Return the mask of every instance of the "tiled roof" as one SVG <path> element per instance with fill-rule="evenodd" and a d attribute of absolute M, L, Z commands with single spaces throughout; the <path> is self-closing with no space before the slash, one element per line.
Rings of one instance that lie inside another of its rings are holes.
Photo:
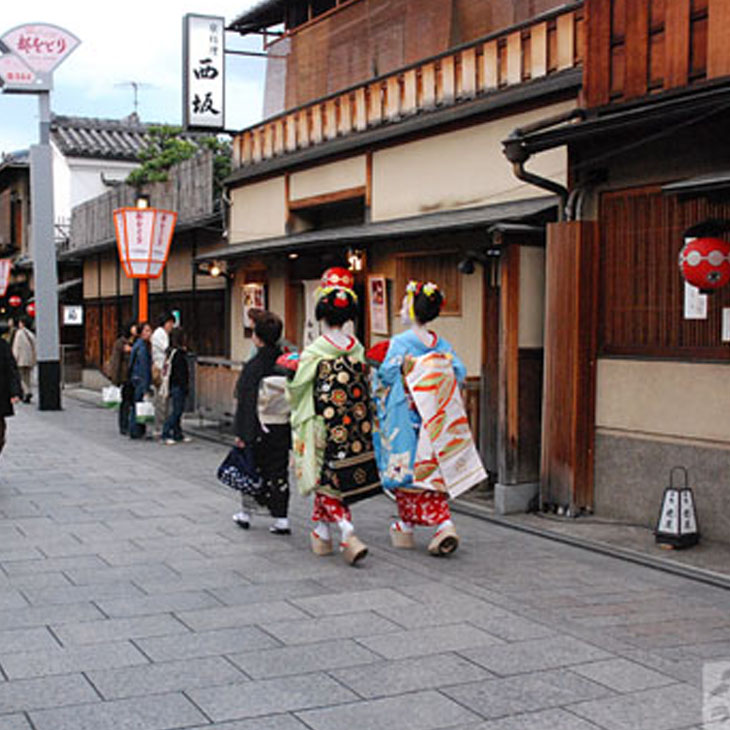
<path fill-rule="evenodd" d="M 260 0 L 256 4 L 241 14 L 229 24 L 228 29 L 237 31 L 243 34 L 251 31 L 260 29 L 283 22 L 284 11 L 286 3 L 282 0 Z"/>
<path fill-rule="evenodd" d="M 87 157 L 117 160 L 136 160 L 139 152 L 146 145 L 146 133 L 149 125 L 142 123 L 136 114 L 132 114 L 128 117 L 118 120 L 62 116 L 54 115 L 51 124 L 51 138 L 62 154 L 68 157 Z"/>

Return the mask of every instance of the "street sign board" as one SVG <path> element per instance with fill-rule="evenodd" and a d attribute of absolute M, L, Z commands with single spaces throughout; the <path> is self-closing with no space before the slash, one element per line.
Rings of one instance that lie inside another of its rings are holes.
<path fill-rule="evenodd" d="M 191 128 L 204 129 L 212 131 L 225 129 L 224 114 L 225 67 L 224 54 L 224 34 L 225 22 L 223 17 L 188 14 L 183 17 L 183 124 L 186 129 Z"/>
<path fill-rule="evenodd" d="M 12 260 L 7 258 L 5 259 L 0 259 L 0 297 L 4 297 L 7 291 L 9 284 L 12 265 Z"/>
<path fill-rule="evenodd" d="M 5 91 L 34 92 L 41 90 L 49 90 L 46 80 L 42 79 L 19 58 L 10 52 L 0 56 L 0 80 Z"/>
<path fill-rule="evenodd" d="M 31 69 L 39 73 L 50 74 L 80 43 L 79 39 L 68 31 L 54 25 L 39 23 L 18 26 L 4 33 L 0 40 L 9 51 L 19 58 Z"/>

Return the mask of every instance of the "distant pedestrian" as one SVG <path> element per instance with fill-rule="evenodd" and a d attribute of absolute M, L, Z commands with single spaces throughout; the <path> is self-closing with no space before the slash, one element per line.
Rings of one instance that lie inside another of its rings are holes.
<path fill-rule="evenodd" d="M 156 436 L 161 434 L 162 426 L 167 414 L 168 396 L 160 391 L 162 372 L 170 343 L 170 334 L 175 325 L 175 316 L 170 312 L 166 312 L 159 319 L 151 338 L 152 372 L 152 383 L 154 387 L 154 403 L 155 411 L 154 432 Z"/>
<path fill-rule="evenodd" d="M 30 403 L 32 398 L 32 387 L 31 383 L 32 371 L 36 364 L 37 359 L 36 348 L 36 340 L 35 336 L 28 326 L 25 318 L 20 318 L 18 322 L 18 329 L 13 339 L 12 352 L 15 358 L 22 382 L 23 394 L 23 402 Z"/>
<path fill-rule="evenodd" d="M 134 344 L 130 355 L 129 374 L 131 386 L 133 390 L 133 405 L 130 411 L 130 417 L 129 434 L 132 439 L 144 438 L 146 431 L 146 425 L 137 423 L 136 416 L 136 403 L 142 402 L 145 396 L 152 394 L 152 365 L 150 347 L 150 340 L 152 333 L 151 325 L 146 321 L 138 325 L 138 338 Z"/>
<path fill-rule="evenodd" d="M 6 431 L 6 418 L 14 414 L 13 404 L 19 402 L 22 395 L 22 390 L 17 366 L 10 346 L 4 338 L 0 338 L 0 452 L 1 454 L 5 443 Z"/>
<path fill-rule="evenodd" d="M 14 318 L 10 317 L 7 322 L 7 329 L 2 336 L 11 347 L 12 347 L 15 334 L 17 330 L 16 322 Z"/>
<path fill-rule="evenodd" d="M 176 327 L 170 332 L 170 344 L 163 369 L 163 381 L 160 387 L 164 392 L 166 388 L 170 406 L 169 413 L 163 425 L 161 440 L 169 446 L 182 441 L 188 442 L 193 440 L 189 437 L 185 437 L 182 431 L 181 420 L 189 390 L 189 373 L 186 340 L 185 334 L 182 328 Z"/>
<path fill-rule="evenodd" d="M 113 345 L 111 356 L 105 373 L 112 383 L 121 389 L 121 400 L 118 415 L 119 433 L 126 436 L 129 432 L 130 410 L 133 406 L 133 390 L 129 377 L 129 362 L 132 349 L 137 333 L 137 325 L 134 321 L 126 325 Z"/>
<path fill-rule="evenodd" d="M 291 533 L 288 518 L 289 489 L 288 478 L 289 454 L 291 443 L 291 433 L 289 423 L 289 407 L 286 401 L 286 377 L 277 373 L 276 359 L 283 353 L 278 345 L 282 330 L 282 321 L 276 314 L 264 311 L 259 313 L 254 320 L 253 342 L 256 349 L 255 355 L 245 366 L 236 385 L 237 405 L 234 423 L 237 448 L 251 448 L 254 456 L 254 461 L 263 481 L 262 491 L 256 500 L 268 509 L 275 521 L 269 528 L 270 532 L 279 535 L 287 535 Z M 233 516 L 234 521 L 244 529 L 248 529 L 251 519 L 250 513 L 242 503 L 242 510 Z"/>

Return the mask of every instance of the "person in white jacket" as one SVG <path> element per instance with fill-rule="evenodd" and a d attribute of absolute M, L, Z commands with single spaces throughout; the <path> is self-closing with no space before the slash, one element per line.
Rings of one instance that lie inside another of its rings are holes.
<path fill-rule="evenodd" d="M 12 353 L 17 363 L 18 370 L 22 381 L 23 397 L 23 402 L 30 403 L 32 396 L 31 376 L 37 360 L 36 345 L 36 338 L 32 331 L 27 327 L 27 322 L 23 317 L 18 322 L 18 328 L 13 339 L 12 348 Z"/>
<path fill-rule="evenodd" d="M 157 437 L 162 433 L 162 427 L 167 415 L 167 397 L 160 393 L 160 388 L 162 372 L 170 341 L 169 335 L 175 325 L 175 316 L 170 312 L 166 312 L 158 321 L 158 325 L 151 336 L 152 358 L 152 378 L 155 389 L 154 403 L 155 413 L 154 432 Z"/>

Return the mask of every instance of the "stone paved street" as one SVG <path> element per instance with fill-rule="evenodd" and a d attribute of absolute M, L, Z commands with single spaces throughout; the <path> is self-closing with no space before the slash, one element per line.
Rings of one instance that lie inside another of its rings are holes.
<path fill-rule="evenodd" d="M 247 533 L 230 521 L 236 499 L 215 481 L 214 471 L 227 449 L 207 441 L 169 447 L 117 437 L 115 415 L 66 397 L 62 413 L 42 413 L 25 406 L 9 423 L 9 442 L 0 463 L 0 730 L 163 730 L 175 728 L 219 728 L 223 730 L 368 730 L 385 727 L 400 730 L 670 730 L 702 727 L 702 665 L 730 659 L 730 592 L 462 516 L 456 518 L 464 545 L 452 559 L 438 561 L 424 553 L 425 534 L 417 552 L 398 552 L 389 546 L 387 528 L 393 505 L 385 496 L 353 507 L 357 530 L 372 552 L 360 569 L 348 568 L 338 556 L 317 559 L 307 550 L 308 502 L 293 497 L 293 537 L 271 537 L 262 516 Z"/>

